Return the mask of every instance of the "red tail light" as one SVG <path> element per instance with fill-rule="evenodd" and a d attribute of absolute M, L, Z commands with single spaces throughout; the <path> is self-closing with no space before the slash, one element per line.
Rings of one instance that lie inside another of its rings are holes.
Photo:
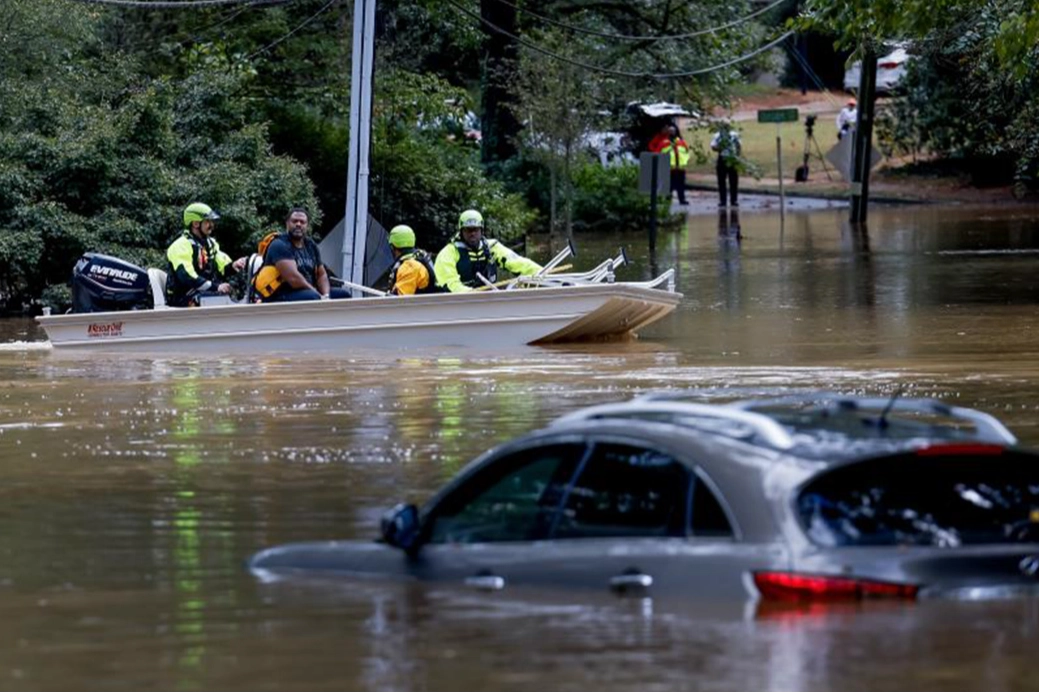
<path fill-rule="evenodd" d="M 969 455 L 999 455 L 1004 452 L 1004 448 L 998 445 L 969 443 L 963 444 L 942 444 L 920 449 L 915 452 L 919 456 Z"/>
<path fill-rule="evenodd" d="M 894 69 L 899 67 L 900 63 L 896 62 L 884 62 L 882 63 L 878 63 L 878 68 L 883 69 Z"/>
<path fill-rule="evenodd" d="M 766 571 L 753 573 L 753 581 L 763 599 L 792 601 L 885 599 L 915 599 L 920 586 L 872 580 L 785 572 Z"/>

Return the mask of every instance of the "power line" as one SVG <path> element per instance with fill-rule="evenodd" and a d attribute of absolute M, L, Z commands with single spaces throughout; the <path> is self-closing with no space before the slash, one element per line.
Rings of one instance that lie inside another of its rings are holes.
<path fill-rule="evenodd" d="M 236 5 L 260 6 L 289 4 L 298 0 L 155 0 L 151 1 L 145 0 L 72 0 L 80 3 L 132 8 L 137 9 L 174 9 Z"/>
<path fill-rule="evenodd" d="M 446 0 L 448 4 L 452 6 L 457 10 L 477 20 L 495 32 L 547 57 L 595 72 L 630 78 L 636 78 L 671 79 L 701 75 L 727 68 L 748 60 L 778 45 L 788 38 L 794 35 L 794 31 L 788 31 L 776 39 L 751 52 L 724 63 L 704 68 L 674 73 L 633 72 L 611 69 L 574 60 L 559 55 L 504 30 L 479 15 L 460 5 L 453 0 Z"/>
<path fill-rule="evenodd" d="M 253 8 L 253 5 L 246 5 L 231 12 L 222 19 L 214 24 L 205 27 L 194 34 L 187 32 L 178 32 L 174 38 L 181 37 L 185 37 L 176 41 L 172 44 L 182 48 L 192 42 L 198 42 L 202 40 L 205 34 L 216 30 L 232 21 L 245 12 Z M 153 46 L 156 41 L 152 38 L 134 42 L 122 48 L 125 50 L 135 51 L 144 46 Z"/>
<path fill-rule="evenodd" d="M 289 38 L 302 29 L 315 19 L 326 11 L 339 0 L 327 0 L 329 1 L 316 12 L 286 34 L 264 47 L 259 49 L 248 55 L 245 59 L 249 60 L 256 56 L 273 48 Z"/>
<path fill-rule="evenodd" d="M 611 39 L 629 41 L 654 41 L 687 39 L 720 32 L 738 26 L 775 8 L 788 0 L 774 0 L 771 4 L 737 20 L 721 25 L 688 33 L 672 35 L 628 35 L 600 32 L 552 19 L 523 8 L 508 0 L 495 0 L 495 1 L 549 24 L 576 33 Z"/>

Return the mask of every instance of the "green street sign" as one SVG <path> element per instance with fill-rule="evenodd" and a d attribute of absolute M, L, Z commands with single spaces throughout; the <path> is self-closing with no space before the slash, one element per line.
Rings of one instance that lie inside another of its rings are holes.
<path fill-rule="evenodd" d="M 799 112 L 797 108 L 788 108 L 784 109 L 779 109 L 757 110 L 757 121 L 760 123 L 773 123 L 796 122 L 799 120 Z"/>

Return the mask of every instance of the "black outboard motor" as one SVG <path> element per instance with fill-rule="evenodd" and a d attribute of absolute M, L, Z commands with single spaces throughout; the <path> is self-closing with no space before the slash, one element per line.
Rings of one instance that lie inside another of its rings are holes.
<path fill-rule="evenodd" d="M 72 300 L 74 313 L 152 309 L 154 305 L 148 274 L 144 269 L 114 257 L 93 253 L 86 253 L 75 263 L 72 280 Z"/>

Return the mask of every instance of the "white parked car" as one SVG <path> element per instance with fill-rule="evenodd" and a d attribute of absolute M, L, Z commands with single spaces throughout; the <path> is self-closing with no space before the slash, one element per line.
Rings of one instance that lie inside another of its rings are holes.
<path fill-rule="evenodd" d="M 895 90 L 905 75 L 907 64 L 912 58 L 904 46 L 898 46 L 891 52 L 878 58 L 876 87 L 877 93 L 889 93 Z M 858 92 L 861 76 L 861 61 L 856 61 L 845 72 L 843 84 L 845 91 L 852 92 Z"/>

